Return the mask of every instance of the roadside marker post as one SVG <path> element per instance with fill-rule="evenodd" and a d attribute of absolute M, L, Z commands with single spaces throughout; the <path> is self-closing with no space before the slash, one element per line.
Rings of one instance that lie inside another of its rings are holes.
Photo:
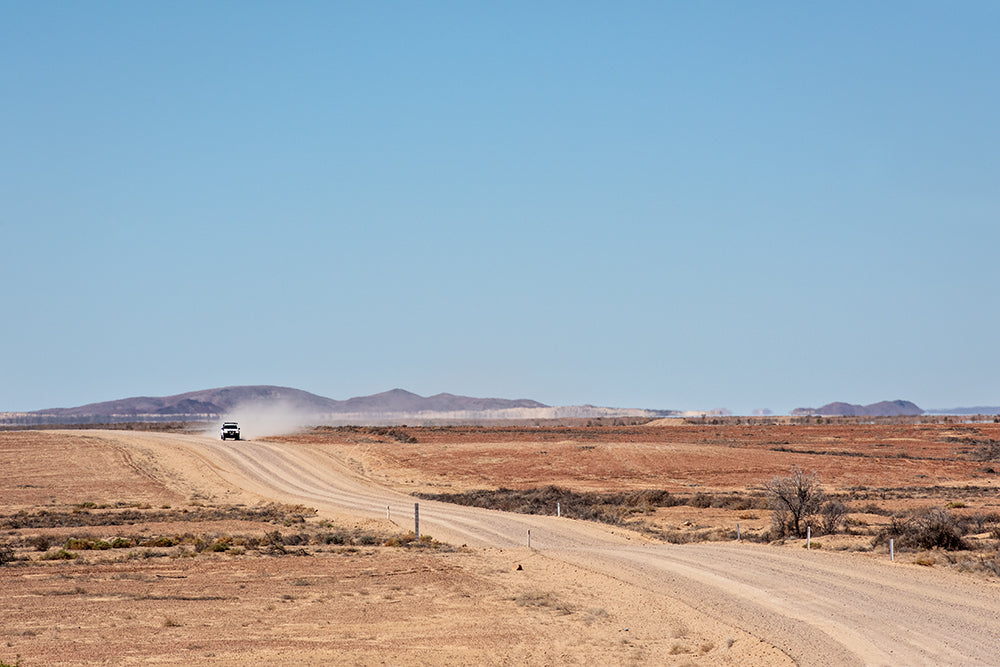
<path fill-rule="evenodd" d="M 740 542 L 741 540 L 741 531 L 740 524 L 738 521 L 737 526 L 737 541 Z"/>
<path fill-rule="evenodd" d="M 890 537 L 890 558 L 891 562 L 894 562 L 894 539 Z"/>
<path fill-rule="evenodd" d="M 557 502 L 557 517 L 561 517 L 561 503 L 559 502 Z"/>
<path fill-rule="evenodd" d="M 415 535 L 415 539 L 419 542 L 420 537 L 419 522 L 419 503 L 414 503 L 414 515 L 415 527 L 414 531 Z"/>
<path fill-rule="evenodd" d="M 811 526 L 807 528 L 807 542 L 806 546 L 807 550 L 811 549 Z"/>
<path fill-rule="evenodd" d="M 531 534 L 530 529 L 527 529 L 527 546 L 530 550 L 531 546 Z"/>

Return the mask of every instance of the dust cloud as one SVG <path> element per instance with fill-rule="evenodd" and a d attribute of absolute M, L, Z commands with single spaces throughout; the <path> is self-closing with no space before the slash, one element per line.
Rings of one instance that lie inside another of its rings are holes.
<path fill-rule="evenodd" d="M 222 423 L 233 421 L 239 424 L 242 440 L 248 440 L 269 436 L 286 435 L 304 430 L 316 423 L 316 416 L 295 407 L 291 403 L 268 401 L 243 404 L 230 409 L 212 428 L 210 434 L 218 438 Z"/>

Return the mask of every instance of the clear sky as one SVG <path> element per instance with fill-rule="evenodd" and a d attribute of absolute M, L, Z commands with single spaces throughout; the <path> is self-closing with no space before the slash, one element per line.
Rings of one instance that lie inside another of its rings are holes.
<path fill-rule="evenodd" d="M 623 407 L 785 411 L 840 400 L 861 404 L 902 397 L 928 408 L 1000 404 L 1000 3 L 994 2 L 397 2 L 0 2 L 0 411 L 29 410 L 241 384 L 278 384 L 340 399 L 392 389 Z"/>

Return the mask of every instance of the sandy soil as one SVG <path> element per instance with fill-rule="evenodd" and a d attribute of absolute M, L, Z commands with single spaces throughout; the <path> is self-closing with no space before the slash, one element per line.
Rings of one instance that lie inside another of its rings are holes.
<path fill-rule="evenodd" d="M 991 578 L 896 562 L 874 556 L 747 544 L 661 545 L 626 530 L 553 517 L 513 515 L 420 501 L 421 530 L 457 548 L 313 546 L 308 556 L 272 555 L 250 548 L 221 553 L 150 549 L 82 551 L 71 561 L 41 561 L 40 552 L 18 551 L 26 559 L 0 568 L 5 603 L 0 611 L 0 660 L 24 664 L 162 663 L 237 664 L 258 661 L 292 664 L 334 661 L 347 664 L 992 664 L 1000 634 L 1000 586 Z M 258 507 L 271 501 L 317 508 L 304 524 L 344 525 L 392 534 L 412 529 L 414 499 L 403 492 L 556 483 L 583 489 L 668 488 L 680 492 L 743 490 L 796 464 L 819 473 L 831 487 L 882 495 L 910 486 L 928 502 L 962 495 L 969 486 L 995 488 L 995 478 L 963 454 L 973 440 L 1000 437 L 993 425 L 872 429 L 697 427 L 547 430 L 511 429 L 410 429 L 417 443 L 401 443 L 396 434 L 338 431 L 239 444 L 176 434 L 60 431 L 0 433 L 0 513 L 109 512 L 120 506 L 195 512 L 214 506 Z M 45 534 L 111 538 L 116 535 L 181 533 L 192 526 L 160 523 L 77 528 L 11 528 L 0 537 L 15 543 Z M 193 523 L 210 536 L 303 529 L 260 521 Z M 966 493 L 983 508 L 996 501 L 996 494 Z"/>

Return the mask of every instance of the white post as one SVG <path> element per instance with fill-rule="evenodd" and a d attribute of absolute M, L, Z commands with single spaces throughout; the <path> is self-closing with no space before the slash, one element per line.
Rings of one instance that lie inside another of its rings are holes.
<path fill-rule="evenodd" d="M 390 506 L 387 505 L 386 510 L 386 512 L 387 520 L 391 520 L 390 517 Z"/>
<path fill-rule="evenodd" d="M 419 526 L 419 503 L 415 503 L 414 505 L 415 535 L 415 539 L 419 542 L 420 535 Z"/>
<path fill-rule="evenodd" d="M 894 563 L 894 539 L 890 538 L 890 558 Z"/>
<path fill-rule="evenodd" d="M 561 517 L 561 503 L 557 502 L 557 517 Z"/>
<path fill-rule="evenodd" d="M 807 550 L 811 549 L 811 526 L 810 526 L 808 527 L 807 528 Z"/>

